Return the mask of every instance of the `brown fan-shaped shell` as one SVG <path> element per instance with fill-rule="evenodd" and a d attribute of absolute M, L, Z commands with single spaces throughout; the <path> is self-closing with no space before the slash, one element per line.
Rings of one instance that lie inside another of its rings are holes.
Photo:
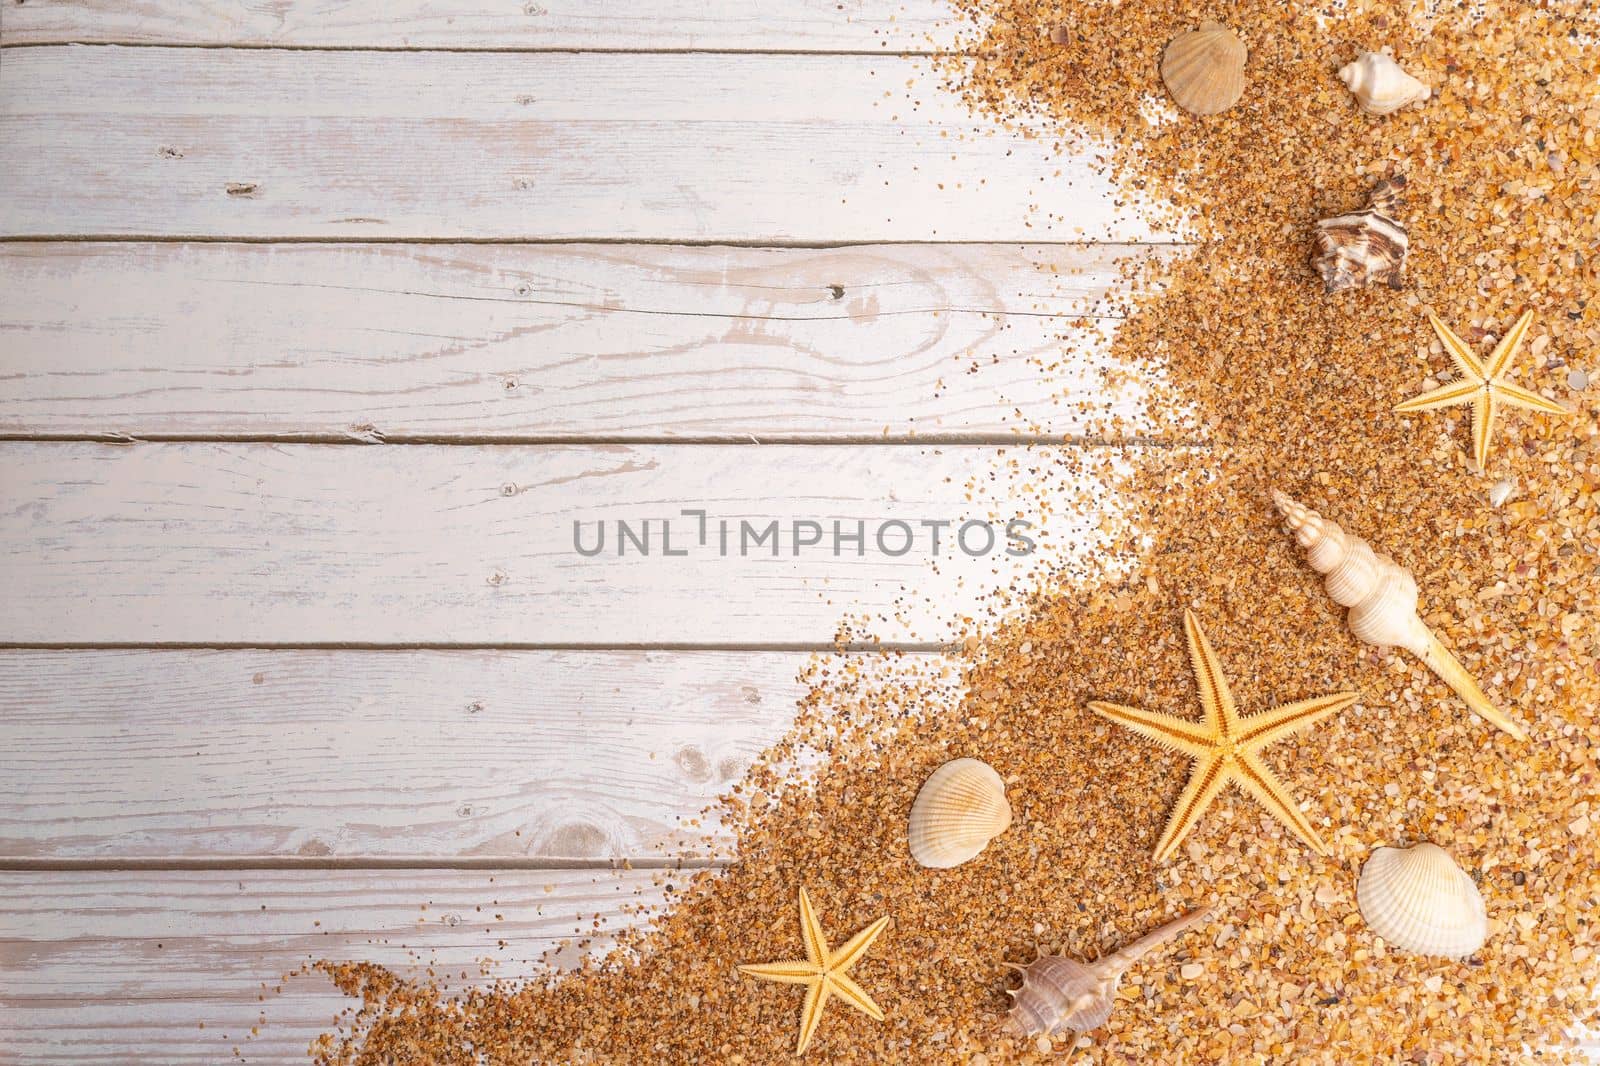
<path fill-rule="evenodd" d="M 1168 44 L 1161 63 L 1161 77 L 1172 97 L 1185 110 L 1196 115 L 1215 115 L 1234 105 L 1242 94 L 1245 86 L 1244 69 L 1247 57 L 1247 47 L 1230 29 L 1214 21 L 1207 21 L 1198 28 L 1181 34 Z"/>

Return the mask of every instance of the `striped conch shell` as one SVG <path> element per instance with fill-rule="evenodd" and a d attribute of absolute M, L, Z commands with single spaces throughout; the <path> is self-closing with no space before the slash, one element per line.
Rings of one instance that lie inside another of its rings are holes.
<path fill-rule="evenodd" d="M 1357 59 L 1340 70 L 1337 74 L 1355 96 L 1359 107 L 1369 114 L 1383 117 L 1412 103 L 1427 100 L 1431 94 L 1431 87 L 1405 72 L 1394 59 L 1388 54 L 1368 51 L 1361 54 Z"/>
<path fill-rule="evenodd" d="M 1316 571 L 1324 575 L 1325 589 L 1334 601 L 1348 608 L 1347 624 L 1358 639 L 1380 646 L 1401 646 L 1416 655 L 1466 702 L 1472 712 L 1520 741 L 1527 738 L 1523 729 L 1491 703 L 1469 673 L 1427 627 L 1417 613 L 1418 589 L 1411 574 L 1386 555 L 1376 554 L 1368 542 L 1341 529 L 1338 525 L 1279 492 L 1273 492 L 1274 502 Z"/>
<path fill-rule="evenodd" d="M 1123 948 L 1092 963 L 1084 963 L 1063 955 L 1039 955 L 1031 964 L 1004 963 L 1023 974 L 1023 986 L 1006 992 L 1014 997 L 1014 1005 L 1008 1015 L 1008 1026 L 1020 1036 L 1031 1037 L 1068 1029 L 1079 1032 L 1092 1030 L 1105 1023 L 1111 1012 L 1118 983 L 1125 971 L 1142 957 L 1210 916 L 1209 907 L 1195 910 L 1169 922 Z"/>
<path fill-rule="evenodd" d="M 1397 176 L 1381 183 L 1373 189 L 1365 209 L 1317 222 L 1316 249 L 1311 262 L 1324 281 L 1325 293 L 1331 294 L 1349 288 L 1381 283 L 1398 290 L 1402 285 L 1404 265 L 1408 249 L 1408 234 L 1394 216 L 1407 180 L 1402 176 Z"/>
<path fill-rule="evenodd" d="M 1425 841 L 1409 849 L 1379 847 L 1364 865 L 1357 888 L 1358 904 L 1363 917 L 1373 932 L 1403 951 L 1460 959 L 1480 949 L 1488 934 L 1486 907 L 1477 886 L 1443 849 Z"/>
<path fill-rule="evenodd" d="M 915 861 L 928 868 L 952 868 L 973 858 L 1010 825 L 1013 816 L 1005 795 L 1004 782 L 995 770 L 978 759 L 964 758 L 945 763 L 932 773 L 917 794 L 909 816 L 908 833 L 910 851 Z"/>

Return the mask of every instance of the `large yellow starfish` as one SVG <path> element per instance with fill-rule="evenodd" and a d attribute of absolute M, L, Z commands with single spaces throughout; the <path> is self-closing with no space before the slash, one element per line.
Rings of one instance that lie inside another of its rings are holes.
<path fill-rule="evenodd" d="M 1398 404 L 1396 412 L 1419 412 L 1466 403 L 1473 404 L 1473 456 L 1479 470 L 1484 470 L 1495 422 L 1501 407 L 1516 407 L 1556 414 L 1569 414 L 1565 407 L 1506 380 L 1505 374 L 1521 345 L 1533 316 L 1532 310 L 1527 310 L 1497 345 L 1486 362 L 1481 362 L 1464 341 L 1446 326 L 1430 311 L 1427 317 L 1461 376 L 1453 381 Z"/>
<path fill-rule="evenodd" d="M 834 995 L 879 1021 L 883 1020 L 883 1012 L 870 997 L 845 971 L 861 957 L 888 924 L 889 917 L 880 918 L 859 932 L 837 951 L 830 951 L 822 928 L 815 915 L 807 893 L 802 886 L 799 895 L 801 923 L 807 956 L 806 961 L 790 961 L 738 966 L 741 972 L 766 980 L 808 985 L 796 1055 L 805 1052 L 819 1024 L 829 998 Z"/>
<path fill-rule="evenodd" d="M 1259 752 L 1269 744 L 1306 728 L 1325 717 L 1357 701 L 1358 693 L 1343 692 L 1288 704 L 1240 719 L 1218 659 L 1193 613 L 1185 611 L 1184 624 L 1204 714 L 1203 723 L 1106 702 L 1091 702 L 1088 707 L 1098 714 L 1194 759 L 1190 780 L 1175 805 L 1153 855 L 1158 862 L 1168 858 L 1227 784 L 1231 782 L 1255 799 L 1320 855 L 1328 851 L 1281 783 L 1260 759 Z"/>

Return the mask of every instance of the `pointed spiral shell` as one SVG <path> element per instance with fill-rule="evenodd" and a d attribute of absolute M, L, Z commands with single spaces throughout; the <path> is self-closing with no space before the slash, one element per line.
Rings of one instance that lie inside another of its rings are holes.
<path fill-rule="evenodd" d="M 1061 955 L 1042 955 L 1024 967 L 1018 967 L 1023 975 L 1023 987 L 1011 992 L 1015 1001 L 1008 1017 L 1008 1025 L 1018 1035 L 1030 1037 L 1069 1029 L 1080 1032 L 1094 1029 L 1105 1023 L 1111 1013 L 1117 978 L 1106 981 L 1097 972 L 1095 967 Z"/>
<path fill-rule="evenodd" d="M 1098 1028 L 1110 1017 L 1120 976 L 1139 959 L 1195 925 L 1211 918 L 1211 907 L 1203 907 L 1175 918 L 1113 953 L 1087 964 L 1063 955 L 1041 955 L 1028 965 L 1006 964 L 1024 974 L 1021 988 L 1007 991 L 1015 1000 L 1008 1019 L 1011 1030 L 1027 1038 L 1063 1030 L 1083 1032 Z"/>
<path fill-rule="evenodd" d="M 1357 639 L 1385 647 L 1398 645 L 1419 656 L 1430 669 L 1459 695 L 1473 712 L 1517 740 L 1527 739 L 1524 729 L 1492 703 L 1468 671 L 1422 621 L 1417 611 L 1418 589 L 1411 574 L 1388 557 L 1374 552 L 1368 543 L 1282 493 L 1274 491 L 1273 500 L 1315 570 L 1323 574 L 1326 591 L 1338 603 L 1349 608 L 1347 623 Z"/>
<path fill-rule="evenodd" d="M 1417 613 L 1418 589 L 1410 574 L 1387 556 L 1377 554 L 1366 540 L 1342 530 L 1337 524 L 1280 493 L 1274 493 L 1274 500 L 1300 545 L 1305 549 L 1311 566 L 1324 576 L 1324 586 L 1332 600 L 1350 609 L 1347 621 L 1353 633 L 1361 640 L 1382 646 L 1398 645 L 1422 656 L 1432 639 Z"/>

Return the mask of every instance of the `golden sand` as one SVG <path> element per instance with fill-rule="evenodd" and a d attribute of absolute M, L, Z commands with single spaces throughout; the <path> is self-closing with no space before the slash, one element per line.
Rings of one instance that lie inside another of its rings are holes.
<path fill-rule="evenodd" d="M 1600 187 L 1600 55 L 1589 5 L 1489 2 L 1487 15 L 1360 2 L 1320 23 L 1311 4 L 1242 0 L 1221 13 L 1251 49 L 1242 102 L 1214 119 L 1160 118 L 1159 52 L 1174 33 L 1220 12 L 1201 3 L 960 0 L 971 28 L 964 55 L 946 62 L 950 83 L 988 117 L 1046 122 L 1069 152 L 1079 128 L 1113 138 L 1111 164 L 1127 187 L 1170 200 L 1195 226 L 1197 248 L 1147 267 L 1114 349 L 1131 374 L 1165 373 L 1145 435 L 1185 445 L 1129 449 L 1132 520 L 1109 555 L 1133 562 L 1131 577 L 1110 588 L 1061 573 L 1009 617 L 980 620 L 958 654 L 965 697 L 916 663 L 819 662 L 795 732 L 757 765 L 724 806 L 737 831 L 737 863 L 719 876 L 700 875 L 654 931 L 625 938 L 632 952 L 547 986 L 504 986 L 459 997 L 355 963 L 324 967 L 364 1007 L 313 1050 L 323 1063 L 791 1062 L 800 998 L 790 988 L 741 978 L 735 965 L 796 953 L 793 902 L 801 879 L 833 930 L 853 930 L 886 913 L 893 924 L 851 974 L 887 1012 L 881 1024 L 851 1010 L 829 1012 L 808 1055 L 829 1062 L 1466 1063 L 1567 1062 L 1571 1027 L 1594 1016 L 1600 973 L 1600 386 Z M 1185 763 L 1083 710 L 1095 698 L 1188 715 L 1196 703 L 1180 625 L 1186 607 L 1203 619 L 1242 706 L 1264 706 L 1343 688 L 1363 700 L 1265 756 L 1333 852 L 1319 859 L 1243 796 L 1223 796 L 1168 864 L 1149 854 L 1185 776 Z M 1280 487 L 1393 555 L 1417 577 L 1426 621 L 1531 736 L 1520 744 L 1475 718 L 1416 660 L 1358 643 L 1273 512 L 1270 489 Z M 1443 845 L 1479 884 L 1492 920 L 1488 944 L 1460 964 L 1390 951 L 1358 917 L 1355 878 L 1372 847 L 1424 839 Z M 1110 1023 L 1086 1036 L 1020 1041 L 1001 1029 L 1014 977 L 1000 965 L 1045 944 L 1087 958 L 1202 903 L 1217 916 L 1126 976 Z M 1569 418 L 1510 412 L 1483 472 L 1472 470 L 1462 408 L 1418 418 L 1392 413 L 1394 404 L 1451 374 L 1423 314 L 1431 308 L 1483 353 L 1526 307 L 1537 313 L 1514 379 L 1575 410 Z M 903 823 L 919 784 L 955 755 L 981 756 L 1005 777 L 1016 820 L 976 861 L 944 872 L 910 862 Z M 1325 294 L 1307 262 L 1315 220 L 1359 207 L 1379 179 L 1406 175 L 1411 252 L 1405 287 Z M 1430 102 L 1378 120 L 1360 113 L 1334 72 L 1362 50 L 1385 46 L 1436 90 Z M 1103 475 L 1093 451 L 1068 464 L 1019 446 L 1002 458 L 1045 479 Z M 810 783 L 789 781 L 780 768 L 805 744 L 830 754 Z M 1514 487 L 1500 506 L 1489 493 L 1506 478 Z"/>

